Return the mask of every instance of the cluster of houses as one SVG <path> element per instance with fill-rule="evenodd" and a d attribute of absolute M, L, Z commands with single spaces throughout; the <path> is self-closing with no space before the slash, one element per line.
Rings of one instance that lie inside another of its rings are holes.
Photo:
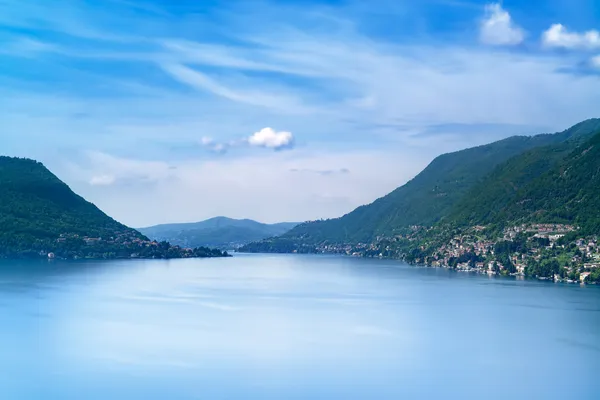
<path fill-rule="evenodd" d="M 551 237 L 556 240 L 568 233 L 573 232 L 578 230 L 578 227 L 572 225 L 562 224 L 521 224 L 523 225 L 506 228 L 504 231 L 504 240 L 512 240 L 518 235 L 524 233 L 534 233 L 534 236 L 539 237 Z"/>
<path fill-rule="evenodd" d="M 154 240 L 150 240 L 142 238 L 130 232 L 124 231 L 107 238 L 99 237 L 82 236 L 77 234 L 62 234 L 56 240 L 57 244 L 52 252 L 40 251 L 40 255 L 52 259 L 59 258 L 60 253 L 64 259 L 66 253 L 75 258 L 87 257 L 91 256 L 100 257 L 103 255 L 115 253 L 120 257 L 133 258 L 153 258 L 157 257 L 184 258 L 194 257 L 201 253 L 207 252 L 201 249 L 183 248 L 179 246 L 167 244 L 166 246 Z M 76 240 L 80 243 L 83 242 L 85 246 L 74 250 L 69 244 L 71 240 Z"/>
<path fill-rule="evenodd" d="M 133 235 L 128 232 L 122 232 L 114 236 L 107 238 L 97 237 L 81 236 L 77 234 L 62 234 L 56 240 L 57 243 L 65 243 L 70 239 L 81 239 L 88 246 L 108 244 L 110 245 L 114 244 L 128 246 L 136 245 L 140 247 L 149 247 L 153 246 L 156 247 L 160 244 L 156 241 L 145 240 Z"/>
<path fill-rule="evenodd" d="M 510 260 L 516 270 L 513 275 L 524 275 L 526 266 L 529 260 L 541 260 L 544 249 L 567 250 L 572 251 L 574 243 L 579 253 L 574 255 L 568 265 L 560 265 L 568 272 L 576 270 L 580 271 L 579 278 L 583 283 L 593 270 L 600 267 L 600 246 L 597 238 L 580 238 L 573 243 L 557 245 L 557 241 L 567 234 L 578 230 L 576 226 L 560 224 L 532 224 L 513 227 L 504 230 L 502 241 L 512 241 L 520 234 L 525 233 L 530 238 L 546 239 L 547 246 L 528 246 L 527 252 L 510 254 Z M 442 245 L 430 260 L 429 264 L 436 267 L 448 267 L 453 259 L 464 259 L 466 255 L 476 255 L 478 259 L 483 259 L 486 261 L 464 261 L 456 264 L 456 269 L 460 271 L 470 271 L 494 274 L 502 272 L 506 267 L 495 258 L 495 241 L 481 239 L 471 233 L 453 237 L 447 244 Z M 480 232 L 482 227 L 470 231 Z M 550 278 L 561 280 L 559 275 Z"/>
<path fill-rule="evenodd" d="M 600 268 L 600 244 L 597 237 L 580 238 L 570 244 L 560 240 L 568 234 L 580 230 L 576 226 L 565 224 L 524 224 L 505 229 L 497 239 L 493 240 L 487 235 L 485 226 L 475 226 L 454 237 L 431 252 L 423 245 L 419 246 L 423 253 L 413 262 L 436 267 L 453 267 L 460 271 L 468 271 L 491 274 L 510 274 L 520 276 L 527 275 L 526 267 L 533 261 L 539 263 L 549 259 L 561 260 L 560 269 L 571 276 L 577 276 L 577 281 L 584 282 L 591 272 Z M 363 257 L 405 258 L 402 248 L 396 245 L 396 241 L 422 243 L 420 234 L 429 232 L 429 228 L 418 226 L 411 226 L 412 233 L 394 237 L 378 237 L 374 243 L 342 244 L 329 244 L 318 246 L 313 250 L 319 253 L 332 253 Z M 501 254 L 496 254 L 497 244 L 501 242 L 524 243 L 528 243 L 524 246 L 515 246 L 518 250 L 501 250 Z M 567 279 L 564 274 L 542 278 L 573 282 L 574 278 Z M 564 255 L 568 255 L 568 262 L 564 262 Z"/>

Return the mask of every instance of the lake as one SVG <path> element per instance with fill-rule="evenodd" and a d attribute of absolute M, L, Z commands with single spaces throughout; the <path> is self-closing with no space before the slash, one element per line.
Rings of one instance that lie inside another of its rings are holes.
<path fill-rule="evenodd" d="M 238 255 L 227 259 L 78 262 L 0 262 L 0 390 L 2 399 L 427 399 L 599 399 L 600 388 L 600 288 L 493 277 L 435 269 L 410 267 L 400 262 L 329 256 L 272 255 Z"/>

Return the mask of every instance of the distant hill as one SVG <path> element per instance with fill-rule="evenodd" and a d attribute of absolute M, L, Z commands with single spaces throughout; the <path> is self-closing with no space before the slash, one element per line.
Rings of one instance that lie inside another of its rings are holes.
<path fill-rule="evenodd" d="M 283 234 L 298 225 L 298 223 L 286 223 L 266 224 L 247 219 L 234 219 L 223 217 L 216 217 L 204 221 L 193 223 L 167 224 L 138 229 L 141 233 L 155 240 L 160 241 L 164 240 L 183 247 L 195 247 L 202 246 L 226 249 L 236 248 L 251 242 Z"/>
<path fill-rule="evenodd" d="M 600 119 L 590 119 L 560 133 L 531 136 L 516 136 L 489 144 L 439 156 L 431 162 L 429 166 L 408 183 L 368 205 L 362 206 L 340 218 L 303 223 L 282 236 L 244 247 L 243 251 L 272 251 L 277 252 L 308 251 L 316 245 L 351 243 L 371 243 L 381 236 L 389 237 L 405 232 L 411 225 L 430 226 L 446 222 L 464 224 L 479 221 L 489 221 L 495 210 L 509 205 L 511 197 L 504 194 L 519 192 L 519 188 L 560 164 L 563 159 L 600 129 Z M 519 208 L 512 206 L 512 214 L 516 215 Z"/>
<path fill-rule="evenodd" d="M 95 206 L 76 194 L 64 183 L 40 163 L 29 159 L 0 157 L 0 257 L 7 258 L 36 257 L 48 257 L 49 252 L 58 258 L 101 258 L 164 257 L 172 258 L 186 256 L 216 256 L 222 253 L 203 249 L 192 254 L 188 254 L 165 243 L 152 243 L 140 233 L 112 219 Z"/>

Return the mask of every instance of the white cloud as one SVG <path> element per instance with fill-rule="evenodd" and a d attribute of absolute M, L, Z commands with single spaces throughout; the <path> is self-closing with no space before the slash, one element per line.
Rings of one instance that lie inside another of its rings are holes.
<path fill-rule="evenodd" d="M 89 180 L 90 185 L 95 186 L 106 186 L 111 185 L 115 183 L 116 179 L 114 176 L 110 175 L 97 175 L 99 176 L 94 176 Z"/>
<path fill-rule="evenodd" d="M 294 135 L 290 132 L 284 131 L 278 132 L 268 127 L 266 127 L 245 138 L 233 140 L 223 143 L 218 142 L 209 137 L 203 137 L 200 141 L 201 145 L 207 149 L 213 152 L 222 154 L 233 148 L 246 146 L 257 147 L 261 147 L 276 150 L 291 149 L 294 145 Z"/>
<path fill-rule="evenodd" d="M 600 32 L 596 30 L 591 30 L 582 33 L 570 32 L 563 24 L 555 24 L 542 34 L 542 42 L 545 47 L 553 47 L 569 49 L 591 49 L 600 48 Z"/>
<path fill-rule="evenodd" d="M 522 43 L 525 37 L 525 31 L 514 23 L 509 13 L 498 3 L 487 5 L 485 11 L 486 15 L 480 26 L 480 41 L 485 44 L 494 45 L 516 45 Z"/>
<path fill-rule="evenodd" d="M 248 142 L 251 146 L 264 147 L 273 149 L 277 150 L 291 147 L 294 143 L 294 138 L 291 132 L 282 131 L 278 132 L 272 129 L 273 128 L 266 127 L 255 133 L 248 138 Z"/>

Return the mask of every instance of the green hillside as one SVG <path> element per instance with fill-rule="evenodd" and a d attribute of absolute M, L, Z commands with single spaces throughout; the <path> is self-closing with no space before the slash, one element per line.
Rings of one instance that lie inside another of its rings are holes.
<path fill-rule="evenodd" d="M 462 199 L 453 207 L 449 217 L 443 221 L 465 226 L 506 221 L 510 217 L 505 214 L 505 208 L 516 201 L 516 196 L 526 186 L 559 165 L 572 152 L 587 141 L 590 137 L 590 132 L 600 132 L 600 119 L 585 121 L 566 132 L 573 133 L 565 137 L 566 140 L 555 144 L 534 148 L 516 156 L 501 164 L 481 181 L 468 191 Z"/>
<path fill-rule="evenodd" d="M 545 155 L 534 153 L 530 161 L 520 161 L 529 166 L 536 166 L 531 172 L 535 174 L 551 166 L 569 152 L 573 145 L 589 136 L 600 127 L 600 119 L 592 119 L 580 123 L 565 131 L 554 134 L 544 134 L 531 137 L 525 136 L 516 136 L 486 145 L 439 156 L 424 170 L 408 183 L 368 205 L 362 206 L 341 218 L 304 223 L 281 236 L 243 249 L 249 251 L 266 249 L 270 251 L 280 251 L 301 250 L 304 245 L 310 247 L 318 244 L 327 243 L 335 244 L 348 243 L 372 242 L 379 236 L 393 236 L 403 232 L 412 225 L 431 226 L 441 221 L 453 212 L 455 206 L 464 200 L 467 195 L 478 185 L 491 179 L 495 181 L 495 177 L 490 178 L 490 174 L 505 174 L 507 173 L 494 171 L 514 157 L 530 150 L 552 145 L 560 145 L 556 148 L 547 148 Z M 522 182 L 507 181 L 505 185 L 518 184 Z M 510 164 L 503 169 L 519 168 Z M 528 182 L 527 176 L 518 178 Z M 506 188 L 496 188 L 501 191 Z"/>
<path fill-rule="evenodd" d="M 288 223 L 266 224 L 247 219 L 234 219 L 223 217 L 216 217 L 204 221 L 195 223 L 167 224 L 138 229 L 140 232 L 155 240 L 164 241 L 185 247 L 194 247 L 205 246 L 225 249 L 238 247 L 248 243 L 283 234 L 298 225 L 298 223 Z"/>
<path fill-rule="evenodd" d="M 38 162 L 27 159 L 0 157 L 0 249 L 0 257 L 47 257 L 48 253 L 52 253 L 61 258 L 89 257 L 94 258 L 135 257 L 177 257 L 186 256 L 180 250 L 171 246 L 167 243 L 153 244 L 142 234 L 112 219 L 95 206 L 76 194 L 64 183 Z M 207 249 L 196 251 L 195 255 L 219 255 Z"/>
<path fill-rule="evenodd" d="M 70 188 L 44 167 L 41 163 L 31 160 L 4 157 L 0 157 L 0 221 L 2 228 L 0 236 L 4 241 L 8 237 L 15 238 L 22 242 L 38 239 L 55 239 L 64 233 L 69 233 L 92 237 L 110 236 L 119 233 L 128 233 L 142 237 L 139 233 L 119 223 L 106 215 L 95 206 L 74 193 Z"/>
<path fill-rule="evenodd" d="M 573 151 L 561 162 L 553 168 L 537 178 L 517 192 L 514 198 L 502 213 L 496 217 L 496 222 L 501 219 L 508 221 L 531 221 L 569 223 L 583 227 L 584 232 L 596 234 L 600 232 L 600 128 L 596 135 Z"/>

